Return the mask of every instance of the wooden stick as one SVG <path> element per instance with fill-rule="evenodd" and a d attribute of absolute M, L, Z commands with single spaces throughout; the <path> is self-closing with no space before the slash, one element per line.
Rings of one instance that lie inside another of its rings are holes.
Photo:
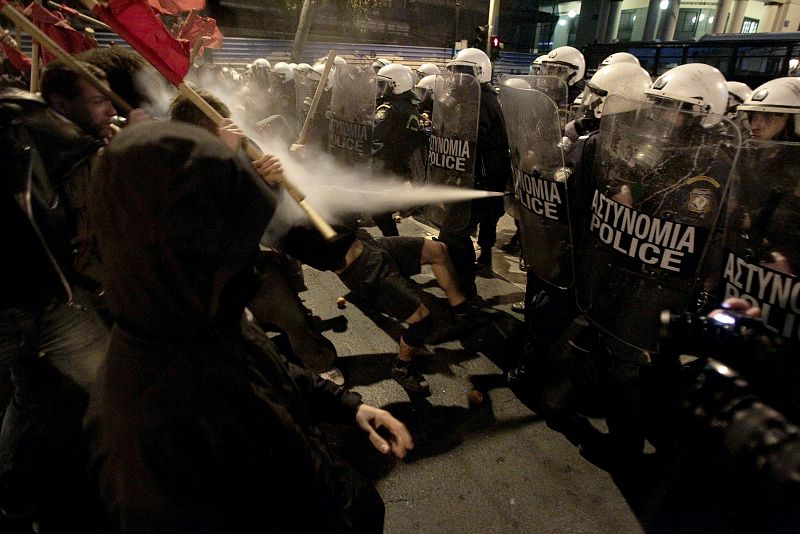
<path fill-rule="evenodd" d="M 300 206 L 320 233 L 327 239 L 331 239 L 337 235 L 333 229 L 307 201 L 304 194 L 289 180 L 284 175 L 274 178 Z M 225 119 L 192 88 L 182 81 L 177 87 L 180 93 L 196 105 L 215 125 L 220 126 Z M 249 138 L 245 144 L 245 149 L 250 159 L 255 161 L 264 156 L 263 151 Z"/>
<path fill-rule="evenodd" d="M 83 21 L 91 24 L 108 31 L 113 31 L 111 27 L 99 20 L 81 13 L 70 7 L 48 0 L 48 7 L 64 11 L 70 15 L 78 18 Z"/>
<path fill-rule="evenodd" d="M 35 93 L 39 91 L 40 68 L 41 61 L 40 56 L 39 43 L 35 41 L 32 44 L 31 65 L 31 69 L 29 89 L 31 93 Z"/>
<path fill-rule="evenodd" d="M 303 145 L 307 142 L 313 122 L 316 111 L 323 92 L 326 85 L 329 74 L 334 64 L 336 54 L 335 50 L 330 50 L 328 55 L 323 73 L 315 92 L 309 111 L 305 119 L 303 127 L 296 144 Z"/>
<path fill-rule="evenodd" d="M 12 6 L 7 4 L 0 8 L 1 13 L 25 30 L 49 52 L 55 56 L 71 69 L 76 72 L 105 96 L 110 99 L 119 114 L 127 115 L 133 108 L 118 95 L 112 91 L 99 80 L 47 35 L 38 28 L 26 17 Z"/>
<path fill-rule="evenodd" d="M 190 66 L 193 65 L 196 58 L 201 49 L 205 45 L 207 37 L 202 37 L 197 39 L 190 53 L 189 62 Z"/>

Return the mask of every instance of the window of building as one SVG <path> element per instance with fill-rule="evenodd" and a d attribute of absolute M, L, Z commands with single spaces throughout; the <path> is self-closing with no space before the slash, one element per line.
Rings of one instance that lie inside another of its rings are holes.
<path fill-rule="evenodd" d="M 756 33 L 758 29 L 759 24 L 759 20 L 745 17 L 744 20 L 741 33 Z"/>
<path fill-rule="evenodd" d="M 623 42 L 628 42 L 632 40 L 634 25 L 636 20 L 637 10 L 632 9 L 622 11 L 617 36 L 618 41 Z"/>
<path fill-rule="evenodd" d="M 692 39 L 695 35 L 698 26 L 699 18 L 701 12 L 697 9 L 680 9 L 679 11 L 674 38 L 676 40 L 685 40 Z"/>

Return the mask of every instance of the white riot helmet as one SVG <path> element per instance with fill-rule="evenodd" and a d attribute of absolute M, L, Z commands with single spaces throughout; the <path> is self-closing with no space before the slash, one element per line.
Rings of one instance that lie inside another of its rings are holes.
<path fill-rule="evenodd" d="M 399 95 L 414 88 L 414 77 L 411 69 L 407 66 L 399 64 L 391 64 L 381 68 L 377 73 L 378 89 L 378 94 L 382 95 L 389 94 Z"/>
<path fill-rule="evenodd" d="M 325 69 L 325 63 L 317 63 L 310 69 L 306 75 L 306 78 L 311 81 L 319 82 Z M 332 89 L 333 81 L 333 68 L 328 76 L 325 88 L 326 91 Z"/>
<path fill-rule="evenodd" d="M 268 69 L 272 68 L 270 63 L 267 59 L 263 58 L 257 58 L 252 64 L 253 69 L 258 68 L 264 68 Z"/>
<path fill-rule="evenodd" d="M 598 69 L 614 64 L 619 63 L 626 63 L 633 64 L 637 66 L 641 66 L 639 60 L 633 54 L 626 52 L 618 52 L 610 55 L 603 60 L 599 66 Z"/>
<path fill-rule="evenodd" d="M 446 64 L 447 71 L 454 72 L 459 72 L 469 74 L 477 78 L 480 83 L 488 83 L 491 81 L 492 69 L 491 62 L 486 53 L 479 49 L 475 48 L 469 48 L 460 50 L 455 58 Z"/>
<path fill-rule="evenodd" d="M 432 63 L 422 63 L 416 70 L 417 75 L 419 80 L 427 76 L 432 75 L 437 75 L 441 73 L 441 72 L 438 66 Z"/>
<path fill-rule="evenodd" d="M 728 92 L 725 79 L 719 70 L 709 65 L 700 63 L 691 63 L 677 66 L 658 77 L 645 92 L 649 99 L 658 103 L 662 103 L 666 100 L 670 103 L 679 103 L 682 109 L 692 110 L 721 116 L 725 113 L 728 101 Z M 712 116 L 704 120 L 705 127 L 718 123 L 719 119 Z"/>
<path fill-rule="evenodd" d="M 540 74 L 559 77 L 571 86 L 583 79 L 585 73 L 586 65 L 583 54 L 575 48 L 570 46 L 563 46 L 554 49 L 542 58 Z"/>
<path fill-rule="evenodd" d="M 305 75 L 309 74 L 308 73 L 311 69 L 311 65 L 307 63 L 300 63 L 296 65 L 295 70 L 301 74 Z"/>
<path fill-rule="evenodd" d="M 271 70 L 271 66 L 269 61 L 263 58 L 257 58 L 252 64 L 252 73 L 254 77 L 263 80 L 268 80 L 268 74 Z"/>
<path fill-rule="evenodd" d="M 545 56 L 541 55 L 535 58 L 530 66 L 529 70 L 529 74 L 534 75 L 541 75 L 542 61 Z"/>
<path fill-rule="evenodd" d="M 392 62 L 387 59 L 383 58 L 376 58 L 372 63 L 372 67 L 376 74 L 379 70 L 385 66 L 392 64 L 390 63 Z"/>
<path fill-rule="evenodd" d="M 415 87 L 415 91 L 417 95 L 420 100 L 424 100 L 426 96 L 427 96 L 433 93 L 435 86 L 436 74 L 425 76 L 417 82 Z"/>
<path fill-rule="evenodd" d="M 787 115 L 789 116 L 786 126 L 781 133 L 790 133 L 789 138 L 800 136 L 800 78 L 792 77 L 784 77 L 772 80 L 756 88 L 751 96 L 738 107 L 739 113 L 747 115 L 752 126 L 756 114 L 774 114 L 782 116 Z"/>
<path fill-rule="evenodd" d="M 296 69 L 297 65 L 297 63 L 290 62 L 289 64 L 290 68 L 294 69 L 292 70 Z"/>
<path fill-rule="evenodd" d="M 280 77 L 282 81 L 282 83 L 286 83 L 290 81 L 294 78 L 294 71 L 287 62 L 279 62 L 274 65 L 272 69 L 272 73 Z"/>
<path fill-rule="evenodd" d="M 348 64 L 347 63 L 346 59 L 338 55 L 334 57 L 334 66 L 344 65 Z"/>
<path fill-rule="evenodd" d="M 623 62 L 618 62 L 598 70 L 586 84 L 583 92 L 578 116 L 593 116 L 597 119 L 601 117 L 604 102 L 609 95 L 619 95 L 631 99 L 640 101 L 645 99 L 645 92 L 651 87 L 651 81 L 649 75 L 637 65 Z"/>
<path fill-rule="evenodd" d="M 727 81 L 726 84 L 728 91 L 728 105 L 727 110 L 728 114 L 734 115 L 736 112 L 739 105 L 740 105 L 750 98 L 754 92 L 748 85 L 741 82 L 731 81 Z"/>

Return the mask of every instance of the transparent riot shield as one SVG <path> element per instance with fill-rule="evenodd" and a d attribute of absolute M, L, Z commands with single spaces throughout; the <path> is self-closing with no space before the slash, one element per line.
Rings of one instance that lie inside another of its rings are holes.
<path fill-rule="evenodd" d="M 369 162 L 371 156 L 377 89 L 375 71 L 368 65 L 347 64 L 338 66 L 334 73 L 328 134 L 328 151 L 343 162 L 353 164 L 364 164 Z"/>
<path fill-rule="evenodd" d="M 800 230 L 796 222 L 800 209 L 800 143 L 763 142 L 751 140 L 745 143 L 735 166 L 728 211 L 724 248 L 720 271 L 719 298 L 739 297 L 762 309 L 762 321 L 769 330 L 797 343 L 800 336 Z"/>
<path fill-rule="evenodd" d="M 594 156 L 593 188 L 580 194 L 591 194 L 589 224 L 578 231 L 580 252 L 576 264 L 576 286 L 578 306 L 595 324 L 609 334 L 640 350 L 654 350 L 658 339 L 660 311 L 667 309 L 677 313 L 693 310 L 701 294 L 714 284 L 721 254 L 722 236 L 716 229 L 728 190 L 729 179 L 740 144 L 739 128 L 723 117 L 682 109 L 680 102 L 671 107 L 610 96 L 605 103 Z"/>
<path fill-rule="evenodd" d="M 480 84 L 476 78 L 466 74 L 446 73 L 437 77 L 435 85 L 431 136 L 429 140 L 426 183 L 433 185 L 445 185 L 470 189 L 473 187 L 480 106 Z M 438 227 L 453 230 L 461 230 L 469 224 L 470 212 L 470 202 L 429 204 L 423 210 L 425 217 Z"/>
<path fill-rule="evenodd" d="M 567 110 L 571 107 L 568 98 L 568 85 L 561 79 L 554 76 L 524 75 L 504 75 L 499 78 L 501 95 L 504 87 L 511 80 L 516 79 L 524 81 L 530 88 L 540 91 L 549 97 L 560 111 Z M 514 82 L 510 83 L 513 87 Z"/>
<path fill-rule="evenodd" d="M 514 181 L 514 191 L 519 204 L 520 217 L 519 222 L 524 257 L 530 269 L 543 280 L 560 288 L 568 288 L 573 282 L 570 224 L 568 215 L 567 182 L 569 174 L 564 167 L 563 153 L 559 145 L 563 134 L 559 124 L 559 111 L 555 103 L 546 94 L 534 89 L 526 89 L 518 84 L 506 84 L 501 87 L 500 100 L 507 129 Z"/>
<path fill-rule="evenodd" d="M 318 84 L 317 80 L 309 80 L 304 74 L 295 73 L 295 88 L 296 106 L 298 121 L 301 129 L 309 110 Z"/>

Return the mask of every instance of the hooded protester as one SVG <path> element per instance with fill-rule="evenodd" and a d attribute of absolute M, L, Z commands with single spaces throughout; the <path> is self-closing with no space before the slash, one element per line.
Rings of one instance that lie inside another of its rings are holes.
<path fill-rule="evenodd" d="M 355 418 L 379 451 L 401 457 L 413 446 L 406 428 L 387 412 L 361 404 L 359 396 L 287 363 L 261 333 L 240 322 L 245 304 L 254 291 L 253 262 L 262 233 L 274 210 L 276 199 L 259 181 L 244 158 L 235 154 L 212 134 L 191 125 L 160 123 L 126 129 L 108 146 L 99 164 L 89 206 L 97 220 L 100 251 L 108 269 L 107 293 L 115 322 L 109 344 L 106 374 L 87 415 L 92 468 L 113 530 L 123 532 L 236 532 L 266 529 L 283 532 L 381 532 L 384 507 L 376 491 L 356 478 L 330 451 L 316 422 L 317 415 L 343 420 Z M 384 425 L 392 437 L 386 442 L 374 429 Z"/>

